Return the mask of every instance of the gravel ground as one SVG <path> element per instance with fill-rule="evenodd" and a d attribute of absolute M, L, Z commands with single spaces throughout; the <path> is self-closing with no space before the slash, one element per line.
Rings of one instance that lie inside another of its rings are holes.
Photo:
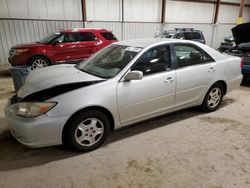
<path fill-rule="evenodd" d="M 182 188 L 187 187 L 196 188 L 250 188 L 250 182 L 250 99 L 250 83 L 245 82 L 238 90 L 232 92 L 225 97 L 220 109 L 215 112 L 207 114 L 191 109 L 180 111 L 176 113 L 163 116 L 128 127 L 111 134 L 107 142 L 100 149 L 87 153 L 75 153 L 67 150 L 61 146 L 38 149 L 29 149 L 15 141 L 9 134 L 6 121 L 4 117 L 3 110 L 7 98 L 12 95 L 14 89 L 9 75 L 0 74 L 0 81 L 0 188 L 6 188 L 17 187 L 21 188 L 52 187 L 72 188 L 99 187 L 105 188 L 120 187 L 159 187 Z"/>

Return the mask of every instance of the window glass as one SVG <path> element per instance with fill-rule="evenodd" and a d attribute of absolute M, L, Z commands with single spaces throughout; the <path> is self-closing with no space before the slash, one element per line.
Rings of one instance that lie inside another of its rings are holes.
<path fill-rule="evenodd" d="M 174 38 L 179 39 L 184 39 L 184 34 L 182 33 L 177 33 L 174 37 Z"/>
<path fill-rule="evenodd" d="M 196 32 L 193 32 L 193 39 L 201 39 L 201 37 L 200 33 Z"/>
<path fill-rule="evenodd" d="M 177 64 L 179 68 L 188 66 L 198 64 L 209 62 L 213 61 L 213 59 L 206 53 L 202 50 L 194 46 L 185 44 L 175 44 L 175 51 L 177 60 Z"/>
<path fill-rule="evenodd" d="M 144 75 L 147 75 L 160 72 L 166 71 L 171 69 L 171 55 L 169 46 L 162 46 L 155 48 L 148 51 L 143 54 L 136 63 L 131 69 L 131 70 L 135 70 L 142 71 Z"/>
<path fill-rule="evenodd" d="M 45 44 L 49 43 L 59 36 L 61 33 L 53 33 L 49 35 L 39 41 L 39 43 L 41 43 Z"/>
<path fill-rule="evenodd" d="M 89 32 L 80 32 L 79 35 L 79 41 L 96 41 L 97 39 L 95 35 L 93 33 Z"/>
<path fill-rule="evenodd" d="M 192 40 L 193 39 L 192 34 L 192 32 L 185 32 L 184 34 L 184 38 L 187 40 Z"/>
<path fill-rule="evenodd" d="M 103 33 L 99 33 L 107 40 L 117 40 L 117 38 L 112 34 L 114 33 L 108 32 L 101 32 Z"/>
<path fill-rule="evenodd" d="M 74 33 L 64 33 L 60 35 L 56 40 L 57 41 L 59 41 L 59 43 L 65 43 L 76 42 L 76 35 L 78 34 Z"/>
<path fill-rule="evenodd" d="M 76 67 L 81 70 L 90 74 L 103 78 L 111 78 L 118 74 L 142 49 L 143 48 L 130 46 L 118 45 L 113 44 L 104 48 L 89 58 L 85 61 L 78 64 Z"/>

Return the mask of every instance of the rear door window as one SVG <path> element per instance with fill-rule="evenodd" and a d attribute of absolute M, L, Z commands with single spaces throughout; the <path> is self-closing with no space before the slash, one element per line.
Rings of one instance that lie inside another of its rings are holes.
<path fill-rule="evenodd" d="M 187 40 L 192 40 L 193 39 L 192 34 L 192 32 L 185 32 L 184 34 L 184 38 Z"/>
<path fill-rule="evenodd" d="M 201 39 L 201 36 L 199 32 L 193 32 L 193 39 Z"/>
<path fill-rule="evenodd" d="M 199 48 L 189 44 L 175 44 L 175 51 L 177 62 L 178 69 L 179 68 L 193 65 L 206 63 L 209 62 L 214 62 L 214 61 L 206 52 Z"/>
<path fill-rule="evenodd" d="M 85 42 L 86 41 L 96 41 L 97 39 L 95 35 L 93 33 L 89 32 L 80 32 L 79 35 L 79 41 Z"/>
<path fill-rule="evenodd" d="M 117 38 L 112 34 L 114 33 L 108 32 L 101 32 L 100 34 L 107 40 L 117 40 Z"/>

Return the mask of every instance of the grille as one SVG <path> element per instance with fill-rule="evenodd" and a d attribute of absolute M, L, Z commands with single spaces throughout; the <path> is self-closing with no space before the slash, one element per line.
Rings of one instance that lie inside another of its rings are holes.
<path fill-rule="evenodd" d="M 14 95 L 10 100 L 11 104 L 15 104 L 16 103 L 21 102 L 21 98 L 17 97 L 17 95 Z"/>
<path fill-rule="evenodd" d="M 9 52 L 9 56 L 12 57 L 16 54 L 15 53 L 13 49 L 12 48 Z"/>

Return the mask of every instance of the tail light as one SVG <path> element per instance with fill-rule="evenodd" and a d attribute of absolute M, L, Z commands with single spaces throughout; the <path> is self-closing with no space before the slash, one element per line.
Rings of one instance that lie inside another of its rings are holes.
<path fill-rule="evenodd" d="M 243 65 L 244 63 L 242 58 L 240 64 L 241 70 L 243 67 Z"/>

